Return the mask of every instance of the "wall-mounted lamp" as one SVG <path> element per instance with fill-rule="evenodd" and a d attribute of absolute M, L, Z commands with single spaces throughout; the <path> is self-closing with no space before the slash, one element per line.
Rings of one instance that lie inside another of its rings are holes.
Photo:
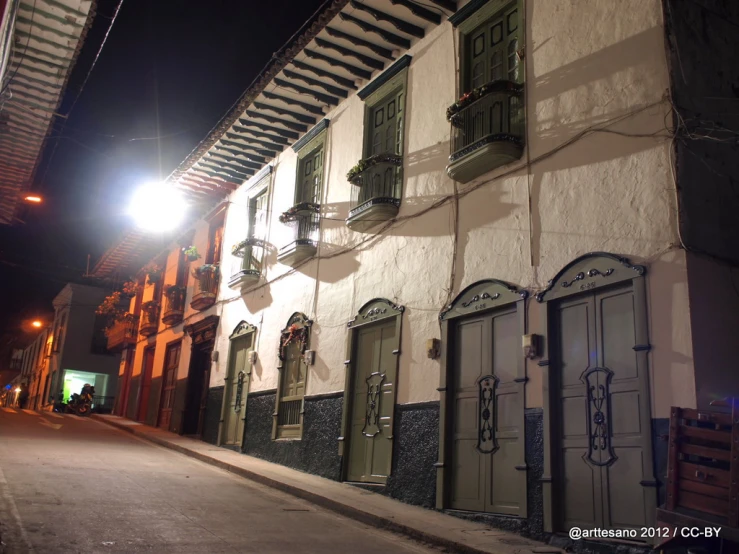
<path fill-rule="evenodd" d="M 211 352 L 211 359 L 213 362 L 217 362 L 219 358 L 219 351 L 215 350 Z"/>
<path fill-rule="evenodd" d="M 250 350 L 248 353 L 248 363 L 251 365 L 255 365 L 257 361 L 257 352 L 254 350 Z"/>
<path fill-rule="evenodd" d="M 315 351 L 311 350 L 307 350 L 303 355 L 304 363 L 309 366 L 313 365 L 315 361 Z"/>
<path fill-rule="evenodd" d="M 437 359 L 440 355 L 440 350 L 441 344 L 439 339 L 427 339 L 426 344 L 427 357 L 430 359 Z"/>
<path fill-rule="evenodd" d="M 536 334 L 528 334 L 523 336 L 522 344 L 525 358 L 530 359 L 536 358 L 540 355 L 541 345 L 541 336 Z"/>

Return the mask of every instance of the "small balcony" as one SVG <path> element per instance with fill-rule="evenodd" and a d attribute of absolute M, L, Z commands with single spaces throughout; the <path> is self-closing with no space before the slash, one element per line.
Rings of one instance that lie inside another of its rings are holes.
<path fill-rule="evenodd" d="M 350 209 L 346 224 L 352 230 L 362 232 L 369 230 L 381 223 L 397 216 L 400 204 L 402 185 L 402 157 L 391 154 L 380 154 L 360 161 L 356 168 L 349 173 L 348 180 L 353 184 L 350 201 Z"/>
<path fill-rule="evenodd" d="M 162 321 L 166 324 L 164 325 L 173 326 L 178 324 L 182 321 L 184 314 L 185 306 L 186 288 L 179 286 L 172 286 L 165 290 L 165 308 L 162 317 Z"/>
<path fill-rule="evenodd" d="M 196 279 L 194 292 L 192 300 L 190 304 L 193 309 L 200 311 L 206 310 L 215 304 L 217 296 L 220 275 L 220 271 L 218 266 L 214 264 L 205 264 L 193 270 L 193 275 Z"/>
<path fill-rule="evenodd" d="M 119 352 L 128 347 L 136 344 L 139 319 L 132 314 L 126 314 L 121 320 L 114 322 L 112 326 L 106 330 L 107 342 L 107 349 L 111 352 Z"/>
<path fill-rule="evenodd" d="M 155 301 L 150 301 L 142 304 L 141 309 L 141 313 L 142 317 L 139 332 L 142 336 L 147 337 L 151 336 L 157 333 L 158 329 L 160 309 L 159 303 Z"/>
<path fill-rule="evenodd" d="M 253 238 L 248 238 L 233 247 L 232 254 L 241 260 L 231 277 L 228 283 L 229 288 L 236 290 L 241 290 L 249 287 L 257 283 L 261 276 L 264 251 L 264 243 L 261 239 Z"/>
<path fill-rule="evenodd" d="M 508 81 L 493 81 L 470 92 L 447 110 L 447 117 L 452 126 L 450 155 L 447 170 L 449 177 L 461 183 L 466 183 L 496 168 L 520 159 L 523 152 L 525 127 L 524 116 L 523 85 Z"/>
<path fill-rule="evenodd" d="M 293 227 L 293 240 L 279 250 L 277 258 L 279 262 L 288 265 L 293 266 L 316 255 L 319 230 L 319 217 L 320 205 L 313 203 L 302 203 L 295 206 L 280 216 L 280 221 Z"/>

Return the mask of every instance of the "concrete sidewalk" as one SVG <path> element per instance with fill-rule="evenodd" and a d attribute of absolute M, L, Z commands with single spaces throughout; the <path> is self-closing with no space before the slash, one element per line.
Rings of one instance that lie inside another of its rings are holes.
<path fill-rule="evenodd" d="M 157 444 L 262 484 L 275 488 L 369 525 L 397 532 L 427 543 L 445 548 L 454 553 L 498 554 L 563 553 L 560 549 L 507 532 L 433 511 L 405 504 L 399 501 L 349 485 L 305 473 L 263 460 L 128 420 L 117 416 L 92 414 L 92 418 Z"/>

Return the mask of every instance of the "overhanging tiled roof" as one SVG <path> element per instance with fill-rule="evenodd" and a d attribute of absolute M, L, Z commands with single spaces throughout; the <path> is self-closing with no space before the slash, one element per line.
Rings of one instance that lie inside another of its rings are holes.
<path fill-rule="evenodd" d="M 20 195 L 30 186 L 44 143 L 57 110 L 69 76 L 92 20 L 93 0 L 21 0 L 15 17 L 12 53 L 2 84 L 4 92 L 0 101 L 0 223 L 9 224 L 13 221 Z"/>
<path fill-rule="evenodd" d="M 330 110 L 400 58 L 411 45 L 457 10 L 453 0 L 430 0 L 421 3 L 410 0 L 335 0 L 326 3 L 320 13 L 304 27 L 295 40 L 275 55 L 269 65 L 207 137 L 169 177 L 168 181 L 181 189 L 199 209 L 191 210 L 193 216 L 198 217 L 237 188 L 313 127 Z M 94 270 L 94 276 L 105 278 L 115 269 L 105 259 L 111 259 L 107 253 Z M 146 240 L 129 235 L 123 241 Z M 108 252 L 123 248 L 122 242 Z"/>

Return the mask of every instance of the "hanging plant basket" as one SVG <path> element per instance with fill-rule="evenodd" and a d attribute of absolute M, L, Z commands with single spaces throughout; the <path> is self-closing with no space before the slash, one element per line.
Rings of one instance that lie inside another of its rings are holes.
<path fill-rule="evenodd" d="M 196 279 L 200 279 L 205 276 L 209 273 L 214 276 L 218 276 L 220 271 L 218 265 L 212 264 L 205 264 L 193 269 L 192 274 Z"/>
<path fill-rule="evenodd" d="M 136 296 L 141 292 L 141 286 L 135 281 L 131 280 L 124 283 L 122 289 L 122 295 L 125 297 L 132 298 Z"/>
<path fill-rule="evenodd" d="M 193 246 L 189 246 L 189 247 L 181 249 L 188 260 L 189 261 L 195 261 L 201 258 L 201 256 L 198 252 L 197 247 Z"/>

